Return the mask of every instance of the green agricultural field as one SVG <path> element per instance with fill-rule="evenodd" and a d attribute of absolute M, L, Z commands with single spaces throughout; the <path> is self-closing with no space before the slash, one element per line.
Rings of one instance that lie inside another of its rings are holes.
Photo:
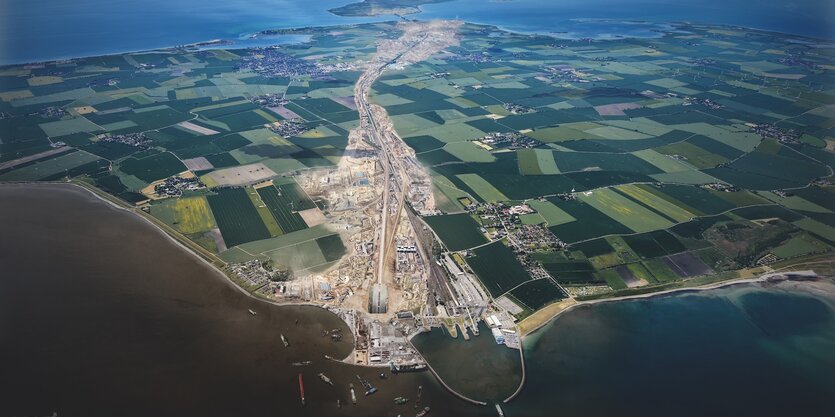
<path fill-rule="evenodd" d="M 317 240 L 310 240 L 287 246 L 263 253 L 277 263 L 288 267 L 297 273 L 303 272 L 308 269 L 322 266 L 330 262 L 322 252 Z M 338 237 L 337 235 L 330 235 Z"/>
<path fill-rule="evenodd" d="M 658 168 L 646 161 L 631 154 L 616 154 L 577 152 L 553 152 L 553 159 L 555 160 L 560 172 L 597 171 L 618 171 L 642 174 L 653 174 L 662 172 Z"/>
<path fill-rule="evenodd" d="M 474 247 L 489 242 L 479 230 L 479 225 L 470 215 L 466 214 L 458 214 L 424 217 L 423 220 L 430 226 L 447 248 L 452 251 L 457 251 Z"/>
<path fill-rule="evenodd" d="M 638 202 L 659 212 L 671 219 L 677 222 L 684 222 L 690 220 L 697 215 L 669 201 L 660 198 L 651 192 L 651 187 L 644 185 L 624 185 L 615 188 L 616 190 Z"/>
<path fill-rule="evenodd" d="M 495 242 L 474 250 L 474 256 L 466 258 L 466 261 L 493 297 L 497 297 L 514 288 L 520 284 L 531 279 L 510 250 L 501 242 Z"/>
<path fill-rule="evenodd" d="M 659 282 L 644 266 L 642 263 L 634 263 L 626 265 L 627 268 L 631 273 L 633 277 L 641 281 L 643 281 L 649 284 L 654 284 Z"/>
<path fill-rule="evenodd" d="M 691 171 L 695 169 L 693 166 L 688 164 L 683 161 L 676 159 L 652 149 L 645 149 L 631 153 L 657 167 L 666 173 L 681 172 Z"/>
<path fill-rule="evenodd" d="M 835 205 L 829 205 L 829 208 L 821 206 L 796 195 L 784 197 L 779 196 L 771 192 L 760 192 L 758 195 L 792 210 L 798 210 L 807 212 L 824 213 L 833 213 L 830 209 L 835 208 Z"/>
<path fill-rule="evenodd" d="M 334 234 L 334 231 L 328 228 L 327 225 L 322 224 L 317 226 L 292 233 L 266 239 L 244 243 L 235 248 L 220 254 L 220 258 L 228 262 L 238 262 L 242 260 L 250 260 L 257 256 L 263 259 L 269 258 L 265 253 L 288 246 L 295 245 L 306 241 L 315 240 L 319 238 Z"/>
<path fill-rule="evenodd" d="M 645 259 L 678 253 L 686 249 L 682 243 L 671 234 L 663 230 L 640 234 L 623 236 L 622 239 L 636 254 Z"/>
<path fill-rule="evenodd" d="M 642 265 L 654 277 L 660 282 L 669 282 L 681 278 L 661 259 L 651 259 L 643 262 Z"/>
<path fill-rule="evenodd" d="M 495 157 L 486 150 L 476 145 L 472 142 L 453 142 L 445 145 L 443 149 L 460 160 L 466 162 L 487 163 L 495 161 Z"/>
<path fill-rule="evenodd" d="M 317 207 L 313 201 L 312 201 L 296 182 L 292 180 L 286 181 L 275 180 L 274 183 L 280 194 L 287 202 L 293 210 L 298 211 L 310 209 Z"/>
<path fill-rule="evenodd" d="M 557 199 L 549 199 L 550 202 L 576 219 L 576 221 L 566 223 L 550 227 L 551 231 L 564 242 L 573 243 L 612 234 L 625 234 L 634 232 L 632 230 L 593 207 L 578 200 L 573 200 L 565 201 Z"/>
<path fill-rule="evenodd" d="M 719 182 L 717 179 L 701 171 L 683 171 L 650 175 L 650 177 L 659 182 L 664 183 L 679 184 L 700 185 Z"/>
<path fill-rule="evenodd" d="M 519 170 L 522 175 L 555 175 L 561 173 L 554 159 L 553 152 L 545 149 L 520 149 L 516 151 L 518 160 Z"/>
<path fill-rule="evenodd" d="M 38 161 L 30 164 L 26 164 L 8 172 L 3 173 L 0 177 L 0 181 L 21 181 L 52 180 L 87 173 L 84 169 L 79 173 L 74 173 L 74 170 L 93 164 L 100 162 L 105 162 L 101 165 L 107 166 L 106 162 L 95 155 L 82 151 L 77 151 L 63 154 L 59 156 Z"/>
<path fill-rule="evenodd" d="M 256 209 L 262 221 L 272 237 L 278 236 L 284 233 L 271 211 L 262 199 L 259 192 L 250 187 L 245 188 L 245 189 L 253 205 Z"/>
<path fill-rule="evenodd" d="M 731 162 L 728 158 L 712 153 L 693 144 L 688 142 L 681 142 L 675 144 L 662 146 L 656 149 L 657 152 L 669 156 L 679 158 L 700 169 L 707 168 L 712 168 L 724 163 Z"/>
<path fill-rule="evenodd" d="M 822 165 L 809 159 L 787 152 L 783 154 L 773 154 L 759 151 L 755 151 L 745 155 L 727 166 L 708 170 L 706 172 L 722 180 L 743 188 L 758 190 L 770 190 L 784 188 L 791 188 L 804 186 L 816 178 L 828 175 L 827 169 Z"/>
<path fill-rule="evenodd" d="M 585 257 L 590 258 L 597 256 L 613 253 L 614 249 L 604 238 L 599 238 L 572 245 L 570 249 L 581 251 Z"/>
<path fill-rule="evenodd" d="M 513 297 L 524 304 L 533 311 L 537 310 L 554 301 L 562 299 L 566 297 L 558 287 L 550 279 L 539 279 L 525 283 L 509 292 Z"/>
<path fill-rule="evenodd" d="M 575 221 L 576 219 L 558 207 L 547 201 L 531 200 L 527 202 L 530 207 L 537 211 L 540 216 L 548 223 L 548 226 L 555 226 Z"/>
<path fill-rule="evenodd" d="M 126 174 L 132 175 L 148 183 L 178 174 L 187 170 L 185 166 L 177 157 L 170 153 L 165 152 L 139 159 L 134 157 L 130 157 L 120 162 L 119 169 Z"/>
<path fill-rule="evenodd" d="M 779 246 L 771 250 L 771 253 L 781 258 L 791 258 L 804 255 L 823 252 L 831 250 L 830 246 L 820 240 L 815 238 L 808 234 L 804 233 L 790 239 Z"/>
<path fill-rule="evenodd" d="M 464 205 L 461 204 L 460 199 L 469 198 L 468 194 L 454 187 L 446 181 L 440 180 L 433 180 L 433 184 L 432 191 L 436 206 L 437 209 L 444 213 L 459 213 L 465 209 Z"/>
<path fill-rule="evenodd" d="M 809 218 L 806 218 L 793 222 L 793 224 L 813 234 L 821 237 L 831 242 L 835 242 L 835 227 L 833 227 L 815 220 Z"/>
<path fill-rule="evenodd" d="M 257 193 L 270 211 L 280 226 L 281 230 L 285 233 L 290 233 L 307 228 L 305 222 L 293 207 L 295 200 L 290 196 L 285 193 L 280 193 L 278 189 L 272 186 L 268 186 L 257 189 Z"/>
<path fill-rule="evenodd" d="M 736 205 L 718 196 L 703 188 L 691 186 L 673 185 L 666 185 L 662 188 L 650 186 L 640 186 L 643 190 L 668 202 L 688 212 L 701 216 L 720 213 L 735 208 Z M 732 194 L 734 193 L 722 193 L 719 195 Z"/>
<path fill-rule="evenodd" d="M 557 261 L 548 259 L 541 260 L 543 267 L 551 276 L 556 281 L 562 284 L 585 284 L 597 282 L 600 279 L 594 274 L 595 270 L 594 266 L 587 260 L 579 261 L 561 260 Z"/>
<path fill-rule="evenodd" d="M 635 232 L 641 232 L 667 228 L 673 226 L 674 223 L 667 219 L 630 200 L 610 189 L 598 189 L 590 195 L 581 195 L 579 199 L 612 218 Z"/>
<path fill-rule="evenodd" d="M 598 274 L 602 280 L 603 279 L 613 290 L 627 289 L 627 285 L 619 275 L 615 269 L 607 269 L 599 272 Z"/>
<path fill-rule="evenodd" d="M 82 117 L 75 118 L 43 123 L 39 125 L 45 134 L 51 137 L 58 137 L 81 132 L 93 133 L 91 132 L 101 132 L 105 129 L 97 125 Z"/>
<path fill-rule="evenodd" d="M 476 193 L 482 200 L 490 202 L 507 201 L 508 199 L 506 196 L 489 182 L 477 174 L 462 174 L 455 176 Z"/>
<path fill-rule="evenodd" d="M 151 214 L 174 228 L 181 233 L 186 234 L 194 234 L 208 231 L 215 228 L 216 224 L 210 208 L 205 197 L 201 196 L 199 197 L 192 197 L 162 200 L 162 203 L 151 205 Z"/>
<path fill-rule="evenodd" d="M 287 266 L 297 274 L 302 274 L 318 271 L 337 261 L 346 253 L 346 249 L 339 235 L 335 233 L 325 225 L 319 225 L 314 227 L 267 239 L 245 243 L 220 254 L 221 259 L 230 262 L 242 262 L 254 259 L 270 259 L 277 263 Z"/>
<path fill-rule="evenodd" d="M 261 217 L 252 202 L 245 189 L 239 188 L 217 190 L 215 195 L 209 195 L 207 199 L 227 247 L 230 248 L 239 244 L 257 240 L 266 239 L 270 237 L 269 231 L 262 221 Z"/>

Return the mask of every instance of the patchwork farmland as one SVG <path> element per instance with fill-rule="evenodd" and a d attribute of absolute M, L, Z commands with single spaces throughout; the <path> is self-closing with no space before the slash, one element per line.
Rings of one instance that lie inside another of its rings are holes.
<path fill-rule="evenodd" d="M 518 319 L 567 296 L 578 300 L 660 290 L 679 285 L 742 276 L 830 255 L 835 241 L 835 77 L 835 47 L 826 41 L 747 29 L 680 23 L 650 39 L 630 38 L 578 42 L 463 23 L 456 43 L 422 61 L 387 68 L 370 86 L 369 101 L 387 111 L 394 129 L 431 176 L 432 205 L 412 209 L 439 242 L 430 256 L 449 254 L 465 272 L 474 274 L 492 298 L 519 305 Z M 344 255 L 367 256 L 370 238 L 345 239 L 356 230 L 376 229 L 365 219 L 346 221 L 337 215 L 375 207 L 382 169 L 340 163 L 362 153 L 350 147 L 349 132 L 361 125 L 354 88 L 372 58 L 380 32 L 396 34 L 400 29 L 392 23 L 373 23 L 331 30 L 303 29 L 310 39 L 303 47 L 283 45 L 273 49 L 172 49 L 0 68 L 0 181 L 53 181 L 71 179 L 90 184 L 143 211 L 228 264 L 267 260 L 303 274 L 317 274 L 340 263 Z"/>

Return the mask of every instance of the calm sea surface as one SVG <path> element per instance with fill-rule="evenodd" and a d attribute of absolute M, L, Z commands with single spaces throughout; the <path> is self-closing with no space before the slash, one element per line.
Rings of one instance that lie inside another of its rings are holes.
<path fill-rule="evenodd" d="M 221 2 L 198 0 L 147 0 L 139 1 L 117 0 L 2 0 L 0 4 L 0 64 L 18 63 L 150 49 L 214 39 L 240 40 L 250 33 L 269 28 L 335 25 L 394 19 L 390 16 L 370 18 L 346 18 L 330 14 L 327 9 L 340 6 L 353 0 L 228 0 Z M 456 0 L 452 2 L 423 6 L 424 12 L 413 17 L 424 19 L 437 18 L 460 18 L 468 21 L 495 25 L 516 31 L 551 33 L 566 37 L 655 36 L 656 25 L 627 23 L 621 20 L 644 20 L 653 22 L 688 21 L 746 26 L 826 38 L 835 38 L 835 3 L 831 0 L 703 0 L 699 1 L 661 0 L 520 0 L 502 1 L 480 0 Z"/>

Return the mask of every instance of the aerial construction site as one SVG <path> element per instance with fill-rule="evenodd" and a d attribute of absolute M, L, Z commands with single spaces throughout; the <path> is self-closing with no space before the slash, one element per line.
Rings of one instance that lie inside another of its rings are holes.
<path fill-rule="evenodd" d="M 385 109 L 369 102 L 369 93 L 374 82 L 387 70 L 401 68 L 428 58 L 457 43 L 457 31 L 461 22 L 431 22 L 402 22 L 397 26 L 402 32 L 398 38 L 379 40 L 375 56 L 369 61 L 354 88 L 355 104 L 360 116 L 360 126 L 350 132 L 348 146 L 337 167 L 304 171 L 295 178 L 312 200 L 328 202 L 323 210 L 325 221 L 340 234 L 348 253 L 326 271 L 300 273 L 265 294 L 286 301 L 294 300 L 319 304 L 339 314 L 354 332 L 355 351 L 346 361 L 358 364 L 424 369 L 424 361 L 408 339 L 426 328 L 445 326 L 455 337 L 461 330 L 464 338 L 469 338 L 469 331 L 478 332 L 477 322 L 489 306 L 490 298 L 475 277 L 446 255 L 440 255 L 440 245 L 431 229 L 419 217 L 436 212 L 430 174 L 416 159 L 414 150 L 399 137 Z M 512 327 L 512 321 L 508 315 L 504 319 Z"/>

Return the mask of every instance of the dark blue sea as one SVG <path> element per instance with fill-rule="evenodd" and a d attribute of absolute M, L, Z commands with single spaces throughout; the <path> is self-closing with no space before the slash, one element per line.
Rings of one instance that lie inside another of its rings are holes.
<path fill-rule="evenodd" d="M 390 16 L 371 18 L 346 18 L 332 15 L 326 10 L 345 4 L 351 0 L 228 0 L 221 2 L 198 0 L 148 0 L 138 1 L 116 0 L 1 0 L 0 5 L 0 64 L 20 63 L 150 49 L 216 39 L 242 40 L 250 33 L 269 28 L 334 25 L 394 19 Z M 549 33 L 566 37 L 654 36 L 657 26 L 636 21 L 659 23 L 679 21 L 736 25 L 831 39 L 835 38 L 835 0 L 758 0 L 703 0 L 699 1 L 655 0 L 455 0 L 447 3 L 423 6 L 424 12 L 413 17 L 424 19 L 437 18 L 460 18 L 472 22 L 490 24 L 517 31 Z"/>

